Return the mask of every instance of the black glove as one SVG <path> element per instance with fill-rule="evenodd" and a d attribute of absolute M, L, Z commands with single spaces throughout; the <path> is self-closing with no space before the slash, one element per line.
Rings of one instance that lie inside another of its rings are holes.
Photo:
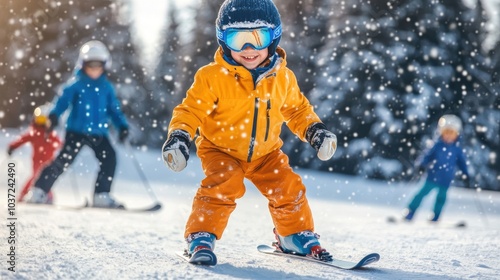
<path fill-rule="evenodd" d="M 318 159 L 325 161 L 331 158 L 335 152 L 337 147 L 337 140 L 336 135 L 326 129 L 326 126 L 322 123 L 315 123 L 309 127 L 306 133 L 306 139 L 310 144 L 317 152 Z"/>
<path fill-rule="evenodd" d="M 15 149 L 13 149 L 9 147 L 7 151 L 8 156 L 11 156 L 14 150 Z"/>
<path fill-rule="evenodd" d="M 187 162 L 189 158 L 189 150 L 191 143 L 190 139 L 190 135 L 186 131 L 180 130 L 173 130 L 164 144 L 162 150 L 162 157 L 165 164 L 172 170 L 178 172 L 182 170 L 187 166 Z"/>
<path fill-rule="evenodd" d="M 129 132 L 127 128 L 122 128 L 121 130 L 120 128 L 119 135 L 119 143 L 124 143 L 125 140 L 128 136 Z"/>
<path fill-rule="evenodd" d="M 50 124 L 48 128 L 48 131 L 46 132 L 50 133 L 58 124 L 58 117 L 54 114 L 49 114 L 48 119 L 49 117 L 50 123 Z"/>
<path fill-rule="evenodd" d="M 415 173 L 418 174 L 424 174 L 426 170 L 425 166 L 420 165 L 416 165 L 418 166 L 415 166 Z"/>

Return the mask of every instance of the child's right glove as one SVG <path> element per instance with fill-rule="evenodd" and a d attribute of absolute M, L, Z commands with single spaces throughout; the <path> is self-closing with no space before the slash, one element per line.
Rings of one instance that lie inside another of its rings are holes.
<path fill-rule="evenodd" d="M 162 157 L 165 164 L 172 170 L 176 172 L 179 172 L 184 169 L 187 165 L 187 161 L 189 158 L 189 149 L 191 144 L 190 137 L 189 133 L 183 130 L 175 130 L 170 133 L 168 138 L 164 144 L 162 150 Z"/>
<path fill-rule="evenodd" d="M 50 135 L 50 132 L 54 130 L 54 129 L 58 124 L 58 117 L 54 114 L 49 114 L 48 119 L 49 117 L 50 122 L 49 123 L 48 131 Z"/>
<path fill-rule="evenodd" d="M 336 135 L 326 129 L 326 126 L 322 123 L 315 123 L 308 128 L 306 134 L 306 139 L 310 144 L 317 152 L 318 159 L 325 161 L 330 159 L 334 154 L 336 150 L 337 146 L 337 139 Z"/>

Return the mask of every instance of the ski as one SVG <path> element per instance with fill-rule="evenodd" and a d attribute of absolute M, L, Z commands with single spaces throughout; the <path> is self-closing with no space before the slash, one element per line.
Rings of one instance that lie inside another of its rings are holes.
<path fill-rule="evenodd" d="M 147 207 L 143 208 L 131 208 L 125 207 L 113 208 L 97 207 L 87 206 L 87 208 L 102 210 L 113 210 L 129 212 L 153 212 L 158 211 L 162 208 L 162 204 L 158 202 L 152 206 Z"/>
<path fill-rule="evenodd" d="M 115 208 L 93 207 L 93 206 L 89 204 L 88 200 L 84 200 L 86 201 L 81 205 L 70 206 L 70 205 L 43 204 L 26 204 L 29 205 L 48 207 L 55 208 L 59 210 L 82 210 L 86 209 L 105 210 L 112 210 L 128 212 L 153 212 L 158 211 L 162 209 L 162 204 L 160 203 L 159 202 L 151 206 L 146 207 L 142 208 L 129 208 L 125 207 Z"/>
<path fill-rule="evenodd" d="M 133 212 L 153 212 L 161 210 L 162 206 L 162 204 L 158 202 L 152 206 L 144 208 L 125 208 L 122 210 Z"/>
<path fill-rule="evenodd" d="M 256 248 L 259 252 L 276 256 L 285 257 L 309 261 L 338 268 L 347 270 L 358 269 L 362 268 L 372 263 L 379 261 L 380 257 L 379 253 L 372 253 L 365 256 L 360 260 L 358 262 L 354 262 L 345 260 L 335 259 L 334 257 L 333 261 L 327 262 L 312 258 L 312 257 L 298 255 L 287 253 L 277 250 L 273 247 L 266 245 L 260 245 Z"/>
<path fill-rule="evenodd" d="M 190 256 L 189 255 L 185 249 L 182 253 L 181 251 L 177 251 L 176 254 L 177 255 L 189 263 L 197 265 L 211 266 L 215 266 L 217 263 L 217 258 L 213 251 L 205 249 L 202 249 L 197 251 Z"/>
<path fill-rule="evenodd" d="M 88 200 L 86 200 L 80 205 L 67 205 L 47 204 L 40 204 L 21 202 L 21 203 L 25 205 L 46 207 L 55 208 L 61 210 L 81 210 L 89 207 L 89 203 Z"/>
<path fill-rule="evenodd" d="M 467 227 L 467 222 L 462 220 L 460 221 L 450 223 L 436 222 L 429 222 L 431 226 L 432 225 L 437 225 L 435 226 L 443 225 L 447 227 L 456 228 L 463 228 Z M 393 224 L 399 224 L 397 223 L 405 224 L 409 224 L 412 222 L 410 221 L 406 221 L 402 218 L 399 219 L 393 216 L 389 216 L 388 218 L 387 216 L 387 222 Z"/>

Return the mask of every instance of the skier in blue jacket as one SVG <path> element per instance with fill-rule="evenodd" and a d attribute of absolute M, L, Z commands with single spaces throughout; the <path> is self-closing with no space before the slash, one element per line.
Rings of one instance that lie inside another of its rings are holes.
<path fill-rule="evenodd" d="M 462 125 L 460 119 L 454 115 L 443 115 L 438 122 L 438 131 L 440 135 L 439 139 L 435 145 L 428 151 L 420 161 L 417 161 L 417 169 L 427 170 L 427 177 L 425 183 L 418 193 L 413 198 L 405 212 L 404 220 L 412 221 L 414 215 L 421 203 L 424 197 L 433 189 L 437 189 L 437 194 L 434 209 L 434 215 L 430 221 L 434 223 L 438 221 L 445 203 L 448 189 L 455 176 L 455 168 L 457 165 L 465 177 L 467 185 L 470 185 L 469 176 L 466 163 L 465 156 L 459 144 L 458 138 L 461 131 Z"/>
<path fill-rule="evenodd" d="M 64 88 L 55 106 L 49 114 L 50 124 L 51 129 L 57 126 L 59 118 L 67 109 L 71 110 L 67 120 L 65 140 L 61 151 L 55 160 L 43 170 L 31 191 L 27 196 L 27 202 L 34 203 L 47 203 L 47 194 L 57 179 L 73 161 L 83 146 L 88 146 L 93 150 L 98 161 L 100 169 L 95 184 L 93 207 L 114 208 L 124 208 L 121 204 L 116 202 L 109 194 L 116 167 L 116 154 L 108 138 L 108 119 L 110 118 L 119 132 L 119 141 L 123 142 L 128 134 L 128 124 L 122 112 L 113 87 L 106 77 L 106 70 L 110 70 L 111 58 L 109 51 L 102 42 L 93 40 L 86 43 L 81 47 L 74 75 Z"/>

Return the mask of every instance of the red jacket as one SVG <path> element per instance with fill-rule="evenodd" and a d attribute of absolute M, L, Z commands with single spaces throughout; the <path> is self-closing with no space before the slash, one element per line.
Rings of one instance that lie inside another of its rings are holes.
<path fill-rule="evenodd" d="M 37 126 L 35 125 L 31 125 L 30 128 L 17 139 L 9 144 L 9 149 L 14 150 L 26 143 L 31 143 L 33 149 L 33 153 L 32 157 L 34 166 L 37 166 L 42 164 L 53 159 L 54 157 L 54 153 L 58 150 L 61 145 L 61 141 L 54 131 L 50 133 L 47 137 L 45 135 L 46 131 L 44 127 Z"/>

